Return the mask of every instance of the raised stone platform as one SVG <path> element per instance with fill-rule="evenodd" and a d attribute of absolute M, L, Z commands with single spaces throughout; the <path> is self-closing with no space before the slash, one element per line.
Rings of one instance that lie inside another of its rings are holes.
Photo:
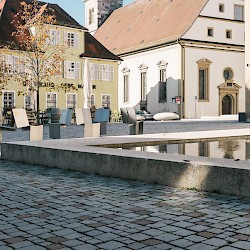
<path fill-rule="evenodd" d="M 113 148 L 97 147 L 95 146 L 115 145 L 117 147 L 127 144 L 139 143 L 143 144 L 161 141 L 166 141 L 195 140 L 217 138 L 232 136 L 240 137 L 250 135 L 250 129 L 236 129 L 232 130 L 221 130 L 213 131 L 193 132 L 142 135 L 130 136 L 104 137 L 96 139 L 73 139 L 51 140 L 32 142 L 27 141 L 23 142 L 2 143 L 2 158 L 8 160 L 59 168 L 97 174 L 107 176 L 144 181 L 176 187 L 187 188 L 218 193 L 250 197 L 250 163 L 246 161 L 237 161 L 225 159 L 220 159 L 179 155 L 132 151 Z"/>

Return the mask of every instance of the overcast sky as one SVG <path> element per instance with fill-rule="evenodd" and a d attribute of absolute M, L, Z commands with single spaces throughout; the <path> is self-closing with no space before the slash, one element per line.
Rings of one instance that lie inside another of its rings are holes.
<path fill-rule="evenodd" d="M 44 2 L 55 3 L 59 5 L 61 7 L 68 13 L 77 21 L 82 25 L 84 25 L 84 4 L 82 0 L 44 0 Z M 126 5 L 134 1 L 135 0 L 123 0 L 123 4 Z"/>

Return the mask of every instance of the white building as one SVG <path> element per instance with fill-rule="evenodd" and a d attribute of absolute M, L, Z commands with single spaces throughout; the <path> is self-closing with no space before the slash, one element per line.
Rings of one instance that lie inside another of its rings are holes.
<path fill-rule="evenodd" d="M 190 118 L 205 116 L 215 116 L 225 114 L 236 114 L 245 110 L 244 24 L 244 0 L 139 0 L 131 4 L 114 11 L 101 27 L 95 32 L 95 37 L 110 50 L 124 60 L 119 66 L 119 106 L 133 106 L 137 109 L 144 107 L 151 112 L 155 113 L 167 111 L 180 113 L 181 117 Z"/>
<path fill-rule="evenodd" d="M 113 11 L 121 7 L 122 7 L 123 0 L 84 0 L 85 4 L 85 27 L 88 28 L 89 32 L 92 34 L 98 29 L 112 12 Z"/>
<path fill-rule="evenodd" d="M 246 83 L 245 81 L 246 87 L 246 121 L 249 122 L 250 122 L 250 0 L 245 0 L 245 63 L 246 69 L 245 73 L 245 77 Z"/>

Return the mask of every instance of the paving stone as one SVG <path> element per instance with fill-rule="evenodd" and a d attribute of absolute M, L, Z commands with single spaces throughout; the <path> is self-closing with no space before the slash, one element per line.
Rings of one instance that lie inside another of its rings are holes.
<path fill-rule="evenodd" d="M 227 241 L 220 239 L 216 238 L 213 238 L 209 239 L 203 242 L 203 243 L 218 247 L 221 247 L 227 245 Z"/>
<path fill-rule="evenodd" d="M 0 249 L 8 248 L 39 249 L 80 249 L 134 249 L 212 249 L 249 249 L 250 235 L 250 204 L 250 199 L 172 188 L 161 185 L 149 184 L 137 181 L 129 181 L 92 175 L 81 173 L 5 161 L 0 159 L 0 193 Z M 160 128 L 166 131 L 183 131 L 183 123 L 157 123 L 158 126 L 145 122 L 145 131 L 154 132 Z M 245 126 L 245 124 L 213 123 L 206 122 L 197 126 L 200 130 L 208 127 L 225 129 L 229 126 Z M 75 131 L 62 135 L 69 136 L 76 133 L 81 134 L 80 128 L 74 126 Z M 195 124 L 185 123 L 185 129 L 197 128 Z M 5 132 L 3 138 L 10 138 L 11 134 L 7 137 Z M 23 138 L 21 134 L 14 138 Z M 17 239 L 11 242 L 6 239 Z M 147 126 L 152 126 L 148 130 Z"/>
<path fill-rule="evenodd" d="M 110 250 L 117 249 L 125 245 L 121 243 L 116 241 L 108 241 L 110 242 L 106 242 L 98 245 L 98 247 L 102 248 L 100 249 L 105 249 Z"/>
<path fill-rule="evenodd" d="M 234 243 L 230 246 L 235 247 L 241 249 L 249 250 L 250 248 L 250 242 L 248 241 L 239 241 Z"/>

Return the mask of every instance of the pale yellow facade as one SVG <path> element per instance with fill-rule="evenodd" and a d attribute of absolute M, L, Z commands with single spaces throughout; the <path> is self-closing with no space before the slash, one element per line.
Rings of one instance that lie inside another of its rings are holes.
<path fill-rule="evenodd" d="M 74 41 L 76 46 L 67 48 L 65 60 L 62 66 L 62 74 L 56 77 L 52 77 L 50 81 L 46 81 L 42 82 L 42 87 L 40 87 L 39 96 L 39 100 L 40 110 L 43 111 L 52 107 L 61 109 L 78 107 L 79 108 L 83 107 L 84 99 L 84 92 L 83 71 L 85 59 L 79 56 L 84 53 L 85 49 L 84 38 L 85 30 L 75 28 L 59 26 L 53 29 L 57 30 L 60 42 L 65 41 L 65 37 L 67 40 L 67 34 L 75 34 L 76 41 Z M 111 110 L 118 110 L 118 61 L 102 59 L 97 59 L 89 58 L 90 65 L 95 65 L 97 72 L 97 77 L 91 81 L 93 87 L 92 92 L 93 96 L 91 104 L 96 106 L 96 108 L 106 106 L 107 102 Z M 26 90 L 26 87 L 12 79 L 8 81 L 8 85 L 4 87 L 4 90 L 2 91 L 0 107 L 2 111 L 7 106 L 12 102 L 11 106 L 18 108 L 27 108 L 25 96 L 17 94 L 19 91 Z M 112 77 L 107 80 L 100 78 L 101 65 L 110 65 Z M 47 86 L 59 86 L 63 84 L 74 86 L 74 91 L 71 87 L 69 91 L 52 89 L 48 90 Z M 14 51 L 13 52 L 12 56 L 18 56 L 18 52 Z M 31 101 L 35 104 L 35 96 Z M 13 98 L 13 100 L 9 100 L 9 98 Z M 0 56 L 3 55 L 0 51 Z"/>

